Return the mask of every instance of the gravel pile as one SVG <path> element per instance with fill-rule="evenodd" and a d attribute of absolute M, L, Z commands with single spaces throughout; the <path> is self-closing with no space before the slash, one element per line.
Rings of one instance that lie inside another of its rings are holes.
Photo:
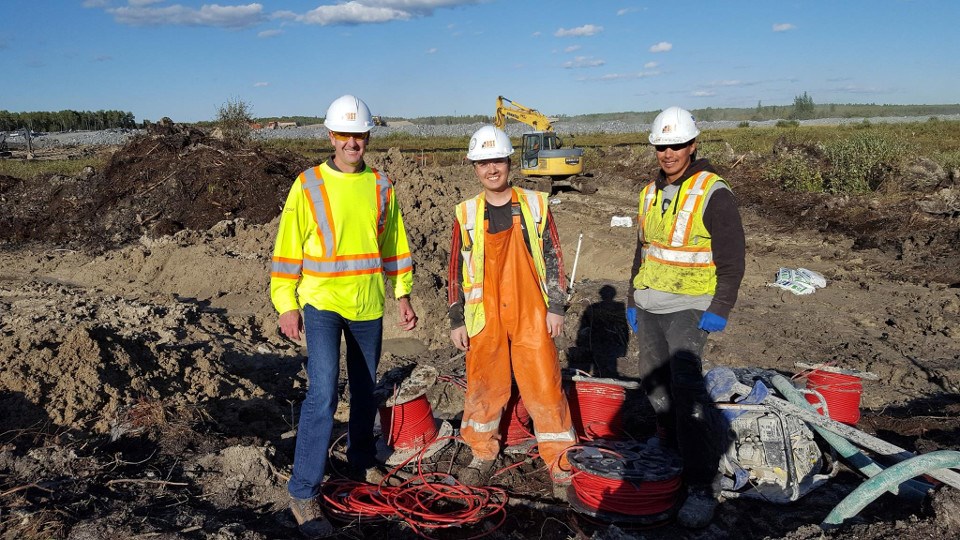
<path fill-rule="evenodd" d="M 34 138 L 32 143 L 38 148 L 46 147 L 84 145 L 121 145 L 144 130 L 111 129 L 100 131 L 84 131 L 42 134 Z M 483 124 L 478 123 L 453 125 L 418 125 L 410 123 L 373 127 L 374 137 L 382 137 L 397 133 L 435 137 L 468 137 Z M 572 122 L 558 122 L 553 126 L 559 135 L 640 133 L 649 131 L 650 124 L 614 121 L 588 123 Z M 326 138 L 327 130 L 321 125 L 290 128 L 254 130 L 250 135 L 253 140 Z M 830 118 L 799 121 L 801 125 L 834 125 L 857 124 L 866 121 L 873 123 L 889 123 L 922 122 L 928 120 L 929 116 L 917 117 L 896 116 L 892 117 L 858 118 Z M 736 128 L 741 121 L 697 122 L 702 130 Z M 507 125 L 506 132 L 512 137 L 518 137 L 529 129 L 525 124 L 513 123 Z M 751 127 L 774 127 L 778 120 L 748 122 Z M 960 121 L 960 114 L 935 116 L 941 120 Z"/>
<path fill-rule="evenodd" d="M 145 132 L 140 129 L 106 129 L 108 130 L 90 131 L 55 132 L 34 136 L 31 141 L 36 148 L 45 148 L 63 146 L 109 146 L 126 144 L 134 136 Z"/>

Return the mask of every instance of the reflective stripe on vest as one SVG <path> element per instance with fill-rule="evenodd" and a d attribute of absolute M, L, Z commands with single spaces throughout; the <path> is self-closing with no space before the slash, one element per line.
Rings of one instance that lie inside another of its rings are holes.
<path fill-rule="evenodd" d="M 298 280 L 301 274 L 302 264 L 302 260 L 298 260 L 286 258 L 273 258 L 271 272 L 271 276 L 274 277 Z"/>
<path fill-rule="evenodd" d="M 655 203 L 662 198 L 662 192 L 652 183 L 647 186 L 642 194 L 640 208 L 642 251 L 642 266 L 632 281 L 636 289 L 650 288 L 668 293 L 694 295 L 714 294 L 716 286 L 716 268 L 714 264 L 711 239 L 703 221 L 703 212 L 708 194 L 716 182 L 725 183 L 714 173 L 702 172 L 682 183 L 670 208 L 664 211 Z"/>
<path fill-rule="evenodd" d="M 393 276 L 397 275 L 402 272 L 412 270 L 412 257 L 408 254 L 403 256 L 389 257 L 382 259 L 384 272 L 388 275 Z"/>
<path fill-rule="evenodd" d="M 680 208 L 675 221 L 671 235 L 671 246 L 679 247 L 688 243 L 693 223 L 691 217 L 694 212 L 699 212 L 706 194 L 705 187 L 708 180 L 715 175 L 708 172 L 700 172 L 687 189 L 682 192 L 682 198 L 680 204 Z"/>
<path fill-rule="evenodd" d="M 483 270 L 484 248 L 483 209 L 480 205 L 485 203 L 485 197 L 481 194 L 457 205 L 456 209 L 457 219 L 460 224 L 462 241 L 461 254 L 463 259 L 462 272 L 462 284 L 465 305 L 464 316 L 468 334 L 470 338 L 480 332 L 485 325 L 485 316 L 483 308 Z M 512 187 L 513 192 L 511 196 L 512 204 L 518 204 L 522 223 L 527 231 L 531 253 L 544 301 L 549 302 L 546 291 L 546 272 L 542 246 L 542 237 L 546 227 L 547 197 L 543 193 Z"/>
<path fill-rule="evenodd" d="M 385 209 L 389 200 L 390 194 L 393 188 L 388 179 L 382 177 L 376 169 L 371 168 L 372 173 L 375 175 L 378 191 L 377 207 L 378 223 L 377 229 L 378 235 L 383 233 L 386 225 L 387 215 Z"/>
<path fill-rule="evenodd" d="M 385 263 L 379 252 L 363 254 L 337 255 L 337 248 L 335 244 L 335 233 L 331 216 L 331 210 L 323 179 L 319 172 L 319 166 L 303 171 L 302 186 L 316 224 L 323 251 L 320 257 L 304 254 L 303 273 L 319 277 L 338 277 L 376 273 L 384 270 Z M 382 232 L 385 225 L 386 214 L 385 209 L 391 189 L 390 183 L 377 172 L 373 171 L 377 180 L 377 195 L 378 231 Z M 395 276 L 404 266 L 403 261 L 407 260 L 406 267 L 412 266 L 407 257 L 403 258 L 394 258 L 390 263 L 390 270 Z"/>

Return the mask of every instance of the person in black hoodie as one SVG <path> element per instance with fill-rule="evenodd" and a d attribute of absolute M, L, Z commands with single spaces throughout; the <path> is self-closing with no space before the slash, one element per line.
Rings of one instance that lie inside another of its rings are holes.
<path fill-rule="evenodd" d="M 657 178 L 646 186 L 640 194 L 638 239 L 625 312 L 632 331 L 638 334 L 641 383 L 657 415 L 658 444 L 678 450 L 683 459 L 687 498 L 677 513 L 678 524 L 698 529 L 710 523 L 719 500 L 719 462 L 726 448 L 727 427 L 713 405 L 704 384 L 701 357 L 709 333 L 723 331 L 734 306 L 745 269 L 745 238 L 736 200 L 727 183 L 719 177 L 707 159 L 696 159 L 698 129 L 691 113 L 677 106 L 663 110 L 652 123 L 649 140 L 655 147 L 660 170 Z"/>

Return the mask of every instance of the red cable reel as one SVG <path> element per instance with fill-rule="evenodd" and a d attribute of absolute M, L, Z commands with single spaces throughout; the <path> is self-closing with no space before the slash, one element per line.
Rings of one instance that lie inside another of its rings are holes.
<path fill-rule="evenodd" d="M 597 440 L 589 444 L 572 448 L 567 454 L 573 473 L 571 487 L 568 493 L 569 503 L 575 511 L 608 522 L 624 522 L 647 526 L 663 524 L 672 519 L 682 498 L 682 462 L 680 457 L 672 451 L 634 441 L 613 441 Z"/>

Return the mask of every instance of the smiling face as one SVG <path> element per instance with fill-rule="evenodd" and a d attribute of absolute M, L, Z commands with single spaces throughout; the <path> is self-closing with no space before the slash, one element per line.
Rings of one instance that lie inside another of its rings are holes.
<path fill-rule="evenodd" d="M 496 159 L 479 160 L 473 162 L 474 169 L 477 176 L 488 195 L 492 193 L 494 194 L 501 193 L 508 189 L 509 172 L 510 166 L 509 158 L 494 158 Z"/>
<path fill-rule="evenodd" d="M 369 140 L 369 133 L 344 133 L 329 131 L 329 140 L 334 148 L 334 162 L 341 171 L 351 173 L 358 172 L 362 163 L 366 147 Z"/>
<path fill-rule="evenodd" d="M 670 145 L 655 145 L 656 155 L 660 166 L 664 173 L 668 183 L 672 183 L 681 177 L 691 163 L 693 154 L 695 153 L 697 147 L 696 140 L 685 143 Z"/>

